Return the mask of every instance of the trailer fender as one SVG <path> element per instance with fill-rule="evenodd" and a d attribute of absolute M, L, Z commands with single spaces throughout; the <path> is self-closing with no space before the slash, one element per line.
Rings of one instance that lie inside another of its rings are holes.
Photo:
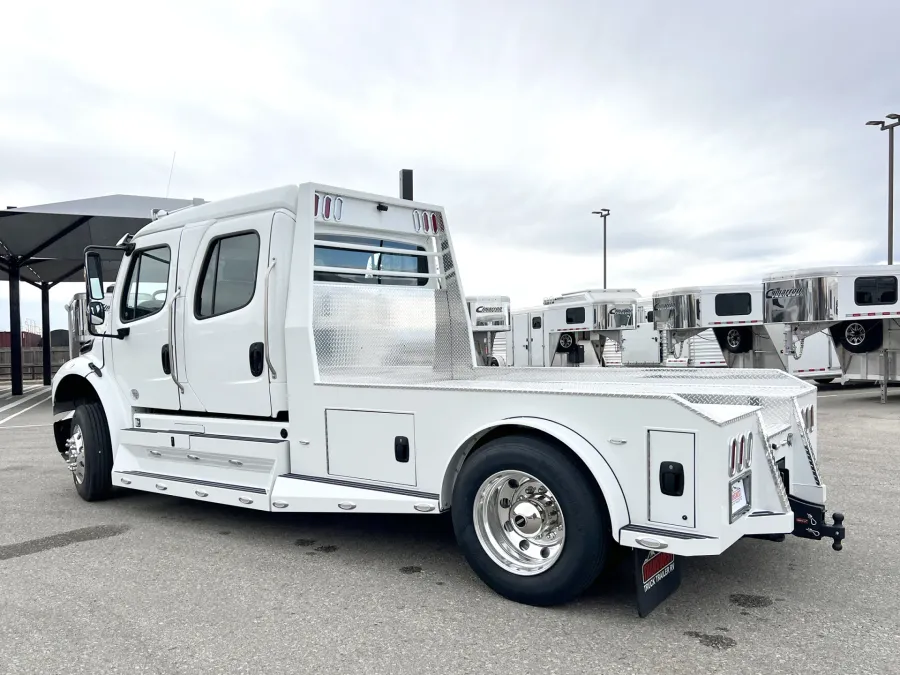
<path fill-rule="evenodd" d="M 76 400 L 83 398 L 96 398 L 103 406 L 109 428 L 111 444 L 114 455 L 118 446 L 119 431 L 129 425 L 130 410 L 123 406 L 119 390 L 110 370 L 97 368 L 94 360 L 86 356 L 80 356 L 65 363 L 54 377 L 52 383 L 52 405 L 55 433 L 58 441 L 63 428 L 67 426 L 75 408 Z"/>
<path fill-rule="evenodd" d="M 516 417 L 501 420 L 484 425 L 471 434 L 458 448 L 445 469 L 440 498 L 440 507 L 442 511 L 450 507 L 455 480 L 466 458 L 487 434 L 508 428 L 510 433 L 530 429 L 543 433 L 555 439 L 574 453 L 586 466 L 593 476 L 600 488 L 607 504 L 613 536 L 618 541 L 619 530 L 630 523 L 630 517 L 625 497 L 618 479 L 601 452 L 578 433 L 562 424 L 541 418 L 531 417 Z"/>

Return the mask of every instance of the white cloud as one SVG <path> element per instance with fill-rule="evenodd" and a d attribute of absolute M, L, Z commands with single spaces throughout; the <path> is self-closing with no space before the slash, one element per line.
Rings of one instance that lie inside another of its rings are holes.
<path fill-rule="evenodd" d="M 8 26 L 0 50 L 0 203 L 21 205 L 111 193 L 163 194 L 173 151 L 177 150 L 172 196 L 216 198 L 290 182 L 313 180 L 394 194 L 398 168 L 415 168 L 417 197 L 448 207 L 468 291 L 509 294 L 517 304 L 539 302 L 544 295 L 602 283 L 602 246 L 594 208 L 609 207 L 609 286 L 634 286 L 644 293 L 675 285 L 750 280 L 779 267 L 879 261 L 884 245 L 884 139 L 861 125 L 870 116 L 892 111 L 888 86 L 898 51 L 891 31 L 900 13 L 894 4 L 877 0 L 866 14 L 835 0 L 736 7 L 699 3 L 473 2 L 256 2 L 158 2 L 143 7 L 111 2 L 4 4 L 0 18 Z"/>

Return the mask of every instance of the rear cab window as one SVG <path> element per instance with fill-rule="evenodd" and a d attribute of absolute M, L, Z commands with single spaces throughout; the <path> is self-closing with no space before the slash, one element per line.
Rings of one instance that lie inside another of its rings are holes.
<path fill-rule="evenodd" d="M 390 248 L 424 252 L 424 247 L 399 241 L 365 237 L 317 233 L 314 251 L 314 265 L 318 267 L 349 268 L 347 272 L 337 271 L 314 271 L 313 281 L 408 286 L 424 286 L 429 282 L 429 278 L 390 277 L 358 272 L 357 269 L 428 274 L 429 270 L 428 258 L 426 256 L 376 252 L 330 247 L 324 242 L 331 241 L 338 243 Z"/>

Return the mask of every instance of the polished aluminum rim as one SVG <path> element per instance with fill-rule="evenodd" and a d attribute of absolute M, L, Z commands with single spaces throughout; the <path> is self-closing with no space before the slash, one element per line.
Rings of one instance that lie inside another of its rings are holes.
<path fill-rule="evenodd" d="M 78 484 L 82 484 L 85 479 L 85 452 L 83 435 L 79 425 L 75 424 L 72 429 L 72 434 L 66 442 L 70 459 L 70 463 L 73 468 L 74 479 Z"/>
<path fill-rule="evenodd" d="M 850 345 L 857 346 L 861 345 L 865 339 L 866 332 L 864 327 L 859 323 L 855 322 L 849 325 L 848 325 L 845 331 L 845 336 L 847 341 Z"/>
<path fill-rule="evenodd" d="M 740 343 L 740 332 L 736 329 L 730 329 L 727 335 L 726 339 L 729 346 L 733 348 L 737 348 Z"/>
<path fill-rule="evenodd" d="M 473 507 L 473 518 L 478 538 L 485 552 L 502 568 L 517 575 L 530 576 L 546 571 L 556 563 L 564 546 L 565 535 L 564 516 L 558 501 L 551 491 L 537 478 L 521 471 L 507 470 L 495 473 L 484 481 L 477 492 Z"/>

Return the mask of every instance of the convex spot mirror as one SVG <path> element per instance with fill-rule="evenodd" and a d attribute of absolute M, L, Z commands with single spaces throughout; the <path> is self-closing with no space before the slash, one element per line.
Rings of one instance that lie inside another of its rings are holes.
<path fill-rule="evenodd" d="M 104 298 L 102 272 L 102 261 L 99 254 L 95 252 L 89 252 L 86 256 L 85 262 L 87 289 L 88 298 L 92 301 L 102 301 Z M 91 307 L 96 303 L 91 302 Z M 93 313 L 91 314 L 93 323 Z"/>
<path fill-rule="evenodd" d="M 97 326 L 102 325 L 105 321 L 105 308 L 102 302 L 98 301 L 90 301 L 88 307 L 88 314 L 91 325 Z"/>

